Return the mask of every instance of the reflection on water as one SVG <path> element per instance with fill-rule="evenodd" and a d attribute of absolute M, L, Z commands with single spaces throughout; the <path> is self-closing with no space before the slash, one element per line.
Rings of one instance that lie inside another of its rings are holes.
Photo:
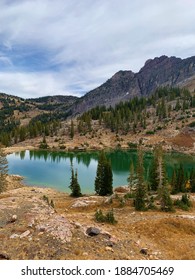
<path fill-rule="evenodd" d="M 13 154 L 7 156 L 9 164 L 9 174 L 19 174 L 25 177 L 25 182 L 32 185 L 36 185 L 53 187 L 63 191 L 69 192 L 69 188 L 71 173 L 71 164 L 78 170 L 78 179 L 83 193 L 94 193 L 94 183 L 98 160 L 98 152 L 62 152 L 40 151 L 24 151 Z M 113 186 L 123 185 L 127 185 L 127 178 L 129 175 L 129 168 L 132 161 L 136 167 L 137 157 L 137 152 L 132 150 L 128 151 L 116 150 L 118 151 L 111 151 L 106 153 L 111 162 L 113 173 Z M 195 161 L 195 157 L 174 153 L 165 155 L 166 168 L 168 176 L 171 177 L 174 167 L 183 164 L 185 172 L 189 172 L 194 165 Z M 146 152 L 144 156 L 145 178 L 147 179 L 152 157 L 152 153 Z"/>

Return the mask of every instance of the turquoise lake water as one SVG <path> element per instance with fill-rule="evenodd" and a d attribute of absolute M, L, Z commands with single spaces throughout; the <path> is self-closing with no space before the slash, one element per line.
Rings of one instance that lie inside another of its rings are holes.
<path fill-rule="evenodd" d="M 69 188 L 71 173 L 71 164 L 78 172 L 78 180 L 81 187 L 82 193 L 94 193 L 94 184 L 98 160 L 98 152 L 77 152 L 73 153 L 63 152 L 37 151 L 26 151 L 11 154 L 7 156 L 9 167 L 9 174 L 18 174 L 25 177 L 24 182 L 29 185 L 55 188 L 61 191 L 70 192 Z M 106 152 L 107 156 L 111 161 L 113 176 L 113 186 L 127 185 L 127 178 L 129 175 L 129 168 L 131 161 L 136 165 L 137 156 L 137 152 L 131 150 L 127 151 L 117 150 L 116 151 Z M 169 177 L 171 176 L 174 166 L 178 166 L 182 163 L 184 166 L 185 172 L 189 172 L 192 167 L 195 167 L 195 157 L 177 153 L 165 154 L 166 171 Z M 144 164 L 146 172 L 145 176 L 147 177 L 152 157 L 151 153 L 148 152 L 144 154 Z"/>

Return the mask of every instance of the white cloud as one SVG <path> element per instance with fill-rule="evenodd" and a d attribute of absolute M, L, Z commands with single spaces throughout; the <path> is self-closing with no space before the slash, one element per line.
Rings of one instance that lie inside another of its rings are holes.
<path fill-rule="evenodd" d="M 5 65 L 12 66 L 13 65 L 11 60 L 7 57 L 5 56 L 1 56 L 0 54 L 0 65 L 7 66 Z"/>
<path fill-rule="evenodd" d="M 42 96 L 47 95 L 54 95 L 63 94 L 68 95 L 73 94 L 72 92 L 68 92 L 68 91 L 64 89 L 64 84 L 66 87 L 66 83 L 64 83 L 62 78 L 60 75 L 56 75 L 51 73 L 41 73 L 41 76 L 39 72 L 29 73 L 16 72 L 12 73 L 8 72 L 3 72 L 5 73 L 0 73 L 0 78 L 1 92 L 4 92 L 9 94 L 21 96 L 25 98 Z M 68 84 L 67 87 L 68 89 Z"/>
<path fill-rule="evenodd" d="M 139 0 L 135 1 L 123 0 L 85 0 L 81 1 L 75 0 L 44 0 L 40 1 L 36 0 L 11 1 L 5 0 L 0 2 L 1 15 L 0 20 L 0 41 L 2 45 L 0 51 L 0 91 L 4 90 L 24 96 L 35 95 L 44 95 L 56 92 L 60 94 L 85 92 L 99 85 L 113 75 L 116 71 L 126 69 L 138 71 L 147 59 L 164 54 L 185 57 L 194 55 L 195 39 L 195 29 L 194 25 L 195 11 L 195 1 L 189 0 L 166 0 L 162 1 L 150 0 Z M 49 68 L 43 70 L 37 61 L 35 69 L 31 69 L 31 59 L 39 54 L 45 54 L 45 58 L 40 60 L 40 64 L 44 63 Z M 6 71 L 2 67 L 6 65 Z M 8 72 L 7 66 L 11 67 Z M 30 59 L 26 54 L 31 55 Z"/>

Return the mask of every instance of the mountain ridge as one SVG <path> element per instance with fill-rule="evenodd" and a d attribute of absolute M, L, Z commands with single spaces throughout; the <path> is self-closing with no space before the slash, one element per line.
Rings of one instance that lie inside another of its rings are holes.
<path fill-rule="evenodd" d="M 135 73 L 130 70 L 125 71 L 121 70 L 117 72 L 109 79 L 104 83 L 95 89 L 91 90 L 78 100 L 77 104 L 73 104 L 71 108 L 73 114 L 78 114 L 88 110 L 98 105 L 114 106 L 121 101 L 125 101 L 134 97 L 135 96 L 147 96 L 153 93 L 157 88 L 166 86 L 175 87 L 175 86 L 182 87 L 187 79 L 193 78 L 195 81 L 195 56 L 190 57 L 185 59 L 178 58 L 173 56 L 169 57 L 165 55 L 147 60 L 144 65 L 139 71 L 140 72 Z M 186 88 L 188 86 L 185 84 Z"/>
<path fill-rule="evenodd" d="M 169 57 L 163 54 L 162 56 L 147 60 L 142 68 L 136 73 L 130 70 L 120 70 L 105 82 L 96 88 L 88 92 L 80 98 L 79 97 L 62 95 L 52 95 L 34 98 L 28 98 L 26 99 L 12 95 L 7 96 L 11 98 L 18 98 L 18 100 L 39 104 L 43 104 L 56 105 L 60 103 L 59 109 L 61 108 L 66 111 L 68 116 L 74 116 L 85 112 L 98 105 L 100 106 L 104 105 L 107 107 L 114 106 L 122 101 L 126 101 L 136 96 L 140 97 L 143 96 L 148 96 L 153 93 L 160 87 L 186 87 L 193 93 L 195 89 L 195 56 L 183 59 L 173 56 Z M 0 97 L 5 96 L 7 95 L 4 93 L 0 93 Z"/>

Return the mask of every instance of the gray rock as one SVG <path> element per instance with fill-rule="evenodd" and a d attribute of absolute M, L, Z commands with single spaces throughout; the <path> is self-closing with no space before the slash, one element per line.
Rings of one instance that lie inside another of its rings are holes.
<path fill-rule="evenodd" d="M 107 247 L 113 247 L 114 246 L 114 242 L 111 241 L 107 241 L 106 243 Z"/>
<path fill-rule="evenodd" d="M 97 228 L 93 227 L 89 227 L 86 231 L 86 234 L 90 236 L 98 236 L 96 235 L 100 234 L 100 230 Z"/>
<path fill-rule="evenodd" d="M 21 238 L 27 237 L 30 233 L 30 231 L 28 230 L 26 231 L 20 235 L 20 239 Z"/>
<path fill-rule="evenodd" d="M 10 239 L 18 238 L 20 236 L 17 234 L 12 234 L 10 237 Z"/>
<path fill-rule="evenodd" d="M 13 215 L 8 222 L 9 223 L 14 223 L 17 219 L 17 215 Z"/>

